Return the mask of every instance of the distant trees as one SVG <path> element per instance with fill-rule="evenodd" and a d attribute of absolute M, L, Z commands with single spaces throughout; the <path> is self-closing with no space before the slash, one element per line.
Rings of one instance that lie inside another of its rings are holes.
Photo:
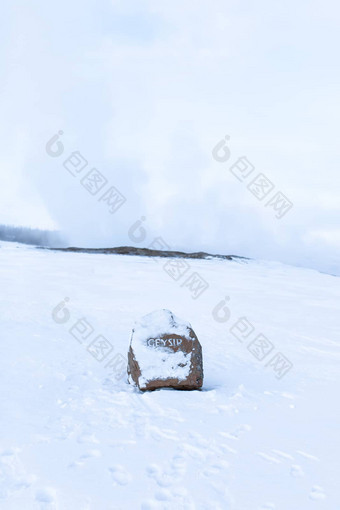
<path fill-rule="evenodd" d="M 59 247 L 63 246 L 60 234 L 56 231 L 49 231 L 37 229 L 33 229 L 29 227 L 19 227 L 8 225 L 0 225 L 0 240 L 4 241 L 15 242 L 32 245 L 50 247 Z"/>

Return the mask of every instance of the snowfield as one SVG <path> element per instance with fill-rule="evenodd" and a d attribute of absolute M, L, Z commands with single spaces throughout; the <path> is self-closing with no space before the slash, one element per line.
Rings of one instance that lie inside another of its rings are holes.
<path fill-rule="evenodd" d="M 337 277 L 275 263 L 238 260 L 189 260 L 189 271 L 177 281 L 162 268 L 170 260 L 128 256 L 54 252 L 0 242 L 0 304 L 2 353 L 0 364 L 0 506 L 1 510 L 295 510 L 340 510 L 340 413 L 339 409 L 340 377 L 340 281 Z M 127 383 L 126 375 L 120 375 L 116 364 L 126 358 L 133 322 L 151 311 L 167 308 L 182 319 L 190 322 L 202 345 L 205 377 L 202 391 L 186 392 L 163 390 L 142 394 Z M 195 300 L 186 282 L 196 271 L 210 286 Z M 92 343 L 98 336 L 113 347 L 99 360 Z"/>

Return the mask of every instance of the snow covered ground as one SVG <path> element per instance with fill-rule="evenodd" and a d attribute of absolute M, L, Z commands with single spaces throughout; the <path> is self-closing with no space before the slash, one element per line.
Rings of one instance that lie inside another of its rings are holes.
<path fill-rule="evenodd" d="M 0 243 L 0 314 L 1 318 L 0 401 L 0 508 L 4 510 L 24 509 L 59 510 L 177 510 L 192 509 L 219 510 L 340 510 L 339 458 L 340 454 L 339 428 L 340 292 L 339 278 L 309 270 L 272 263 L 249 261 L 190 260 L 190 270 L 177 282 L 162 268 L 166 261 L 137 257 L 51 252 L 8 243 Z M 167 308 L 191 323 L 203 347 L 205 378 L 202 392 L 159 391 L 140 394 L 105 364 L 116 355 L 126 356 L 134 319 L 159 308 Z M 100 362 L 86 347 L 100 334 L 112 343 L 114 350 Z M 209 288 L 195 300 L 184 282 L 195 271 L 209 283 Z M 254 340 L 260 333 L 268 339 L 260 338 L 271 352 L 262 351 Z M 92 335 L 79 341 L 79 329 L 85 325 Z M 285 356 L 288 371 L 284 374 L 278 352 Z M 60 312 L 55 308 L 66 298 L 66 309 Z M 227 295 L 227 309 L 218 306 Z"/>

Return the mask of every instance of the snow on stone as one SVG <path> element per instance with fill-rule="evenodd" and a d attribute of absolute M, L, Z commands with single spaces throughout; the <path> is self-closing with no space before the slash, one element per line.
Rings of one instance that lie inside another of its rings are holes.
<path fill-rule="evenodd" d="M 157 310 L 143 317 L 135 323 L 132 335 L 131 342 L 136 357 L 142 370 L 142 374 L 139 380 L 140 387 L 144 388 L 150 379 L 158 379 L 165 380 L 169 378 L 176 378 L 180 381 L 184 381 L 188 377 L 190 369 L 190 362 L 191 356 L 181 351 L 174 352 L 166 346 L 166 342 L 159 339 L 164 334 L 171 334 L 183 336 L 189 341 L 193 341 L 189 334 L 189 329 L 191 325 L 175 316 L 168 310 Z M 154 339 L 163 349 L 150 349 L 146 341 L 150 339 Z"/>
<path fill-rule="evenodd" d="M 192 341 L 192 338 L 188 335 L 191 324 L 174 315 L 168 310 L 164 309 L 162 310 L 157 310 L 146 315 L 135 322 L 133 337 L 136 346 L 140 345 L 144 345 L 145 341 L 150 338 L 158 338 L 165 332 L 167 333 L 186 337 L 188 341 Z"/>

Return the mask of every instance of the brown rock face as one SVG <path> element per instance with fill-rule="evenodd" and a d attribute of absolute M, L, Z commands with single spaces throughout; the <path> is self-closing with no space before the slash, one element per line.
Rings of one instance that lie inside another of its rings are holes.
<path fill-rule="evenodd" d="M 190 324 L 176 317 L 169 310 L 159 310 L 144 317 L 134 325 L 128 355 L 128 370 L 129 382 L 136 385 L 142 391 L 153 390 L 161 388 L 171 388 L 183 390 L 196 390 L 201 388 L 203 384 L 203 371 L 202 348 Z"/>

